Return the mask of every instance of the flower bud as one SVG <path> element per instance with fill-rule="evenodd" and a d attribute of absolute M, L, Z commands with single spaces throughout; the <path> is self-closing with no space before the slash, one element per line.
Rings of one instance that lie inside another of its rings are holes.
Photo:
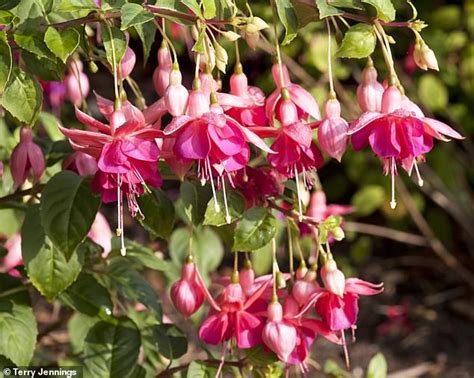
<path fill-rule="evenodd" d="M 159 96 L 164 96 L 165 92 L 169 85 L 171 70 L 169 67 L 166 67 L 158 66 L 155 70 L 152 78 L 154 87 Z"/>
<path fill-rule="evenodd" d="M 389 86 L 383 93 L 381 109 L 382 113 L 391 113 L 398 109 L 400 109 L 401 105 L 402 97 L 400 92 L 398 88 L 394 86 Z"/>
<path fill-rule="evenodd" d="M 164 96 L 165 103 L 168 111 L 172 116 L 179 116 L 184 114 L 188 103 L 189 91 L 181 84 L 182 76 L 180 70 L 173 69 L 170 74 L 170 84 L 166 90 Z"/>
<path fill-rule="evenodd" d="M 344 296 L 345 284 L 345 277 L 342 271 L 338 270 L 335 260 L 331 257 L 324 265 L 321 271 L 321 275 L 325 288 L 329 291 L 338 296 L 342 298 Z"/>
<path fill-rule="evenodd" d="M 135 65 L 136 61 L 136 56 L 133 50 L 129 47 L 128 46 L 120 64 L 118 72 L 119 78 L 123 79 L 129 76 L 133 69 Z"/>
<path fill-rule="evenodd" d="M 183 264 L 182 270 L 181 279 L 173 284 L 171 288 L 171 299 L 176 309 L 186 317 L 188 317 L 196 312 L 202 304 L 204 299 L 204 294 L 201 288 L 196 281 L 196 268 L 193 262 Z"/>
<path fill-rule="evenodd" d="M 341 110 L 339 101 L 336 99 L 331 99 L 326 102 L 325 109 L 325 116 L 318 129 L 318 137 L 319 143 L 324 152 L 340 162 L 348 146 L 349 138 L 347 134 L 349 127 L 348 123 L 340 116 Z"/>
<path fill-rule="evenodd" d="M 260 39 L 260 35 L 258 31 L 256 31 L 254 26 L 252 25 L 247 25 L 247 26 L 243 33 L 243 37 L 245 40 L 248 46 L 253 50 L 255 50 L 258 45 L 259 39 Z"/>
<path fill-rule="evenodd" d="M 291 125 L 292 124 L 298 121 L 298 113 L 296 105 L 290 100 L 284 100 L 278 110 L 279 110 L 279 118 L 278 118 L 283 126 Z"/>
<path fill-rule="evenodd" d="M 333 236 L 336 241 L 340 241 L 344 239 L 345 238 L 345 234 L 342 228 L 338 226 L 339 227 L 335 227 L 332 231 Z"/>
<path fill-rule="evenodd" d="M 296 346 L 297 340 L 297 333 L 295 327 L 289 323 L 283 321 L 282 316 L 283 310 L 279 302 L 268 304 L 268 320 L 262 332 L 262 339 L 267 347 L 275 353 L 281 361 L 286 362 Z"/>
<path fill-rule="evenodd" d="M 72 70 L 64 77 L 64 82 L 66 89 L 66 96 L 75 106 L 79 106 L 84 98 L 89 94 L 89 89 L 90 89 L 88 77 L 82 71 L 78 72 L 77 70 Z"/>
<path fill-rule="evenodd" d="M 382 98 L 384 90 L 383 86 L 377 80 L 377 70 L 372 66 L 368 66 L 363 70 L 362 75 L 362 80 L 360 84 L 357 89 L 357 98 L 360 108 L 365 112 L 378 112 L 381 110 L 381 106 Z"/>
<path fill-rule="evenodd" d="M 419 39 L 416 41 L 415 48 L 413 54 L 414 59 L 416 64 L 422 69 L 426 71 L 426 70 L 430 69 L 434 70 L 439 71 L 439 67 L 438 64 L 437 59 L 432 49 L 431 50 L 423 40 Z"/>
<path fill-rule="evenodd" d="M 192 90 L 189 95 L 188 104 L 186 112 L 187 115 L 193 117 L 199 117 L 203 114 L 209 111 L 209 98 L 200 90 Z"/>
<path fill-rule="evenodd" d="M 232 31 L 226 31 L 221 33 L 221 35 L 227 40 L 231 42 L 233 42 L 239 39 L 240 37 L 240 35 Z"/>
<path fill-rule="evenodd" d="M 310 298 L 316 291 L 318 287 L 315 281 L 316 277 L 316 272 L 311 269 L 306 274 L 304 278 L 296 281 L 293 287 L 292 292 L 293 296 L 300 306 L 304 305 L 308 302 Z"/>

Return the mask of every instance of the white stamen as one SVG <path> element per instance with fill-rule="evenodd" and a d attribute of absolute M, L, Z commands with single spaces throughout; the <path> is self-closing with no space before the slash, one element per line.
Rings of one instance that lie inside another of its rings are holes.
<path fill-rule="evenodd" d="M 248 182 L 248 178 L 247 171 L 246 167 L 247 169 L 246 165 L 243 169 L 243 180 L 245 183 Z"/>
<path fill-rule="evenodd" d="M 206 166 L 211 184 L 211 186 L 213 194 L 215 211 L 218 212 L 220 212 L 220 207 L 218 202 L 215 188 L 213 179 L 211 165 L 208 157 L 207 159 L 206 157 L 205 162 Z"/>
<path fill-rule="evenodd" d="M 423 186 L 424 182 L 419 171 L 419 169 L 416 160 L 414 160 L 414 166 L 418 181 L 418 185 L 421 187 Z"/>
<path fill-rule="evenodd" d="M 126 256 L 126 249 L 124 241 L 123 218 L 123 194 L 121 190 L 121 178 L 120 174 L 117 174 L 117 193 L 118 199 L 117 197 L 118 205 L 118 226 L 116 232 L 117 236 L 120 236 L 121 244 L 120 252 L 122 256 Z"/>
<path fill-rule="evenodd" d="M 302 201 L 301 194 L 300 185 L 298 177 L 298 173 L 296 165 L 294 165 L 294 169 L 296 185 L 297 189 L 298 204 L 299 214 L 299 221 L 301 222 L 303 218 L 302 205 Z"/>
<path fill-rule="evenodd" d="M 350 368 L 350 363 L 348 350 L 345 338 L 344 331 L 345 330 L 341 330 L 341 336 L 343 344 L 344 353 L 345 357 L 345 360 L 347 368 Z"/>
<path fill-rule="evenodd" d="M 395 162 L 395 160 L 392 156 L 391 163 L 391 167 L 390 171 L 391 175 L 391 198 L 390 205 L 391 209 L 395 209 L 397 205 L 397 203 L 395 197 L 395 171 L 396 167 Z"/>
<path fill-rule="evenodd" d="M 225 181 L 223 176 L 221 176 L 223 193 L 224 202 L 225 210 L 225 219 L 227 224 L 230 224 L 231 222 L 231 217 L 229 213 L 227 199 L 226 190 L 226 186 Z"/>

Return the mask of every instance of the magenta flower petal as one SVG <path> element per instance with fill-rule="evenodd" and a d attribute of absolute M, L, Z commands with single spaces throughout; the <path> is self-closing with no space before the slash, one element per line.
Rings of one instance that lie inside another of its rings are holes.
<path fill-rule="evenodd" d="M 263 323 L 260 319 L 248 312 L 244 311 L 240 311 L 236 313 L 236 338 L 238 347 L 244 349 L 251 348 L 261 343 L 261 335 L 263 327 Z"/>
<path fill-rule="evenodd" d="M 312 117 L 318 121 L 321 117 L 319 107 L 315 99 L 310 93 L 300 86 L 296 84 L 290 84 L 287 88 L 290 94 L 291 99 L 295 104 L 299 108 Z"/>
<path fill-rule="evenodd" d="M 393 119 L 388 119 L 384 118 L 373 122 L 373 128 L 372 132 L 369 136 L 369 142 L 374 152 L 380 157 L 384 158 L 397 156 L 401 150 L 401 147 L 396 137 L 396 125 Z"/>
<path fill-rule="evenodd" d="M 366 112 L 361 115 L 357 120 L 351 123 L 348 131 L 348 135 L 353 135 L 357 133 L 369 125 L 373 121 L 384 116 L 382 113 L 374 112 Z"/>
<path fill-rule="evenodd" d="M 446 124 L 437 120 L 430 118 L 425 117 L 421 120 L 424 122 L 426 132 L 432 136 L 436 138 L 445 141 L 449 141 L 443 136 L 447 136 L 456 139 L 465 139 L 465 137 L 460 134 Z"/>
<path fill-rule="evenodd" d="M 164 135 L 171 135 L 179 130 L 190 122 L 194 120 L 194 118 L 186 115 L 181 115 L 183 116 L 174 117 L 172 121 L 167 125 L 163 131 Z"/>
<path fill-rule="evenodd" d="M 179 158 L 193 160 L 205 159 L 207 157 L 210 150 L 210 143 L 206 128 L 206 125 L 203 125 L 198 122 L 193 122 L 181 131 L 177 137 L 174 147 L 174 152 Z"/>
<path fill-rule="evenodd" d="M 110 127 L 97 120 L 83 112 L 78 108 L 76 106 L 75 110 L 75 114 L 78 121 L 85 125 L 89 127 L 105 133 L 110 134 Z"/>
<path fill-rule="evenodd" d="M 282 131 L 289 137 L 294 141 L 300 145 L 306 147 L 310 147 L 312 140 L 312 132 L 311 128 L 307 125 L 301 122 L 296 122 L 289 125 L 282 127 Z"/>
<path fill-rule="evenodd" d="M 204 321 L 199 330 L 199 337 L 205 342 L 212 345 L 216 345 L 220 344 L 223 340 L 229 324 L 228 314 L 224 313 L 219 313 L 209 317 Z"/>
<path fill-rule="evenodd" d="M 129 172 L 132 168 L 129 161 L 126 156 L 121 150 L 122 141 L 114 141 L 114 142 L 106 144 L 104 146 L 98 162 L 98 166 L 101 171 L 108 173 L 121 174 L 125 174 Z"/>
<path fill-rule="evenodd" d="M 143 161 L 156 162 L 159 156 L 159 150 L 154 140 L 147 140 L 136 138 L 131 138 L 122 141 L 121 147 L 121 151 L 126 155 L 132 158 Z"/>

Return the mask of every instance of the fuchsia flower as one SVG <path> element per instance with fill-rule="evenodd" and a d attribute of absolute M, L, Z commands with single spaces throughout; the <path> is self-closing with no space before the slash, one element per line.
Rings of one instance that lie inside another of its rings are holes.
<path fill-rule="evenodd" d="M 45 161 L 41 148 L 33 142 L 33 136 L 31 128 L 22 128 L 20 131 L 20 141 L 14 149 L 13 149 L 10 160 L 10 168 L 15 188 L 20 187 L 26 180 L 31 170 L 34 182 L 38 182 L 40 179 L 45 169 Z"/>
<path fill-rule="evenodd" d="M 120 79 L 123 79 L 129 76 L 133 70 L 134 67 L 136 62 L 136 56 L 133 50 L 129 47 L 128 46 L 121 61 L 119 66 L 118 67 L 118 75 Z"/>
<path fill-rule="evenodd" d="M 377 70 L 370 63 L 362 72 L 362 80 L 360 84 L 357 88 L 357 98 L 360 108 L 365 112 L 379 112 L 381 109 L 382 99 L 384 88 L 377 80 Z"/>
<path fill-rule="evenodd" d="M 184 263 L 182 267 L 181 279 L 173 284 L 170 292 L 173 303 L 177 310 L 186 317 L 188 317 L 195 313 L 200 307 L 204 300 L 204 293 L 200 283 L 197 277 L 197 266 L 191 261 Z"/>
<path fill-rule="evenodd" d="M 95 158 L 85 153 L 79 151 L 75 151 L 64 160 L 62 165 L 64 170 L 70 170 L 76 173 L 81 176 L 94 176 L 98 169 L 97 162 Z"/>
<path fill-rule="evenodd" d="M 336 99 L 329 99 L 325 105 L 325 116 L 319 125 L 318 130 L 318 140 L 322 150 L 332 157 L 340 162 L 349 142 L 349 138 L 347 134 L 349 127 L 348 123 L 341 116 L 341 107 L 339 101 Z"/>
<path fill-rule="evenodd" d="M 407 99 L 403 98 L 397 87 L 391 86 L 384 91 L 381 107 L 381 111 L 370 111 L 363 114 L 350 126 L 349 133 L 352 137 L 352 144 L 355 150 L 361 150 L 369 143 L 374 153 L 384 162 L 384 173 L 392 175 L 392 196 L 391 205 L 393 209 L 396 205 L 394 190 L 394 178 L 397 173 L 396 165 L 400 164 L 410 175 L 414 167 L 421 186 L 423 181 L 420 176 L 416 162 L 418 160 L 424 160 L 424 154 L 428 153 L 433 147 L 433 138 L 448 142 L 447 137 L 458 139 L 464 139 L 461 135 L 444 123 L 424 116 L 417 106 Z"/>
<path fill-rule="evenodd" d="M 122 253 L 125 253 L 122 229 L 123 209 L 122 202 L 124 193 L 128 202 L 128 206 L 132 216 L 141 215 L 136 198 L 143 193 L 147 184 L 158 188 L 162 183 L 157 168 L 159 149 L 154 139 L 162 135 L 161 131 L 145 126 L 145 120 L 143 114 L 135 107 L 128 102 L 124 102 L 120 110 L 115 110 L 112 102 L 97 95 L 97 104 L 100 111 L 110 123 L 107 125 L 93 118 L 76 108 L 76 118 L 89 129 L 85 130 L 67 129 L 59 126 L 60 130 L 69 140 L 74 149 L 85 153 L 97 159 L 99 169 L 95 175 L 92 185 L 93 190 L 101 193 L 102 201 L 106 203 L 118 201 L 119 221 L 118 233 L 122 236 Z"/>
<path fill-rule="evenodd" d="M 348 206 L 335 204 L 327 204 L 326 194 L 322 191 L 316 191 L 311 194 L 310 203 L 306 215 L 313 218 L 316 222 L 321 222 L 328 218 L 328 217 L 332 215 L 339 216 L 345 215 L 350 213 L 354 210 L 352 206 Z"/>
<path fill-rule="evenodd" d="M 281 123 L 279 116 L 281 113 L 279 110 L 285 100 L 282 97 L 281 92 L 284 87 L 289 93 L 290 100 L 296 107 L 298 113 L 297 120 L 308 120 L 309 116 L 310 116 L 317 120 L 320 120 L 320 113 L 318 105 L 312 95 L 300 86 L 291 82 L 288 70 L 286 66 L 282 64 L 283 80 L 281 80 L 280 70 L 278 64 L 274 64 L 272 68 L 272 74 L 276 87 L 273 93 L 269 96 L 265 105 L 266 115 L 272 125 L 274 124 L 274 114 Z M 282 81 L 284 86 L 282 88 Z"/>
<path fill-rule="evenodd" d="M 214 192 L 215 188 L 213 178 L 216 173 L 220 180 L 223 189 L 225 191 L 224 174 L 231 180 L 229 173 L 237 171 L 243 168 L 247 165 L 250 155 L 250 150 L 248 143 L 250 142 L 266 152 L 272 152 L 263 141 L 255 134 L 224 113 L 222 107 L 216 103 L 209 106 L 207 98 L 201 90 L 193 90 L 189 97 L 186 115 L 175 117 L 163 131 L 165 136 L 172 136 L 176 139 L 173 147 L 174 155 L 182 161 L 198 161 L 198 175 L 203 182 L 210 180 Z M 230 217 L 226 206 L 226 219 L 230 223 Z M 216 210 L 218 210 L 217 201 L 216 202 Z M 240 100 L 236 96 L 236 101 Z"/>
<path fill-rule="evenodd" d="M 301 278 L 298 278 L 294 284 L 292 291 L 292 295 L 295 300 L 299 306 L 303 306 L 307 304 L 314 294 L 318 292 L 319 286 L 316 280 L 316 273 L 315 269 L 311 269 L 307 270 L 306 268 L 302 267 L 298 269 L 305 270 L 305 273 L 300 275 Z M 298 277 L 298 271 L 297 274 Z"/>
<path fill-rule="evenodd" d="M 155 90 L 160 96 L 164 95 L 166 90 L 169 85 L 170 75 L 172 67 L 171 55 L 169 50 L 166 44 L 162 44 L 157 53 L 158 65 L 153 74 L 152 78 Z"/>
<path fill-rule="evenodd" d="M 182 84 L 182 77 L 181 73 L 179 69 L 173 68 L 170 74 L 170 82 L 168 87 L 165 92 L 164 97 L 165 104 L 168 112 L 173 116 L 180 116 L 184 114 L 186 110 L 189 95 L 188 91 Z"/>
<path fill-rule="evenodd" d="M 244 108 L 238 107 L 232 107 L 225 112 L 237 121 L 244 126 L 268 126 L 268 120 L 265 113 L 265 96 L 262 90 L 257 87 L 249 86 L 247 76 L 243 73 L 241 64 L 238 64 L 233 74 L 230 79 L 230 94 L 252 101 L 250 106 Z"/>
<path fill-rule="evenodd" d="M 23 265 L 21 243 L 21 236 L 19 233 L 15 233 L 6 241 L 4 246 L 7 251 L 7 253 L 1 262 L 0 267 L 0 272 L 5 272 L 14 277 L 20 277 L 20 273 L 15 268 L 20 265 Z"/>
<path fill-rule="evenodd" d="M 208 344 L 217 345 L 223 342 L 231 339 L 235 339 L 237 347 L 244 349 L 250 348 L 258 345 L 261 341 L 262 330 L 264 325 L 262 318 L 251 313 L 250 308 L 262 295 L 272 281 L 271 279 L 266 281 L 249 297 L 246 296 L 240 283 L 234 279 L 225 288 L 215 302 L 206 289 L 205 294 L 212 308 L 209 313 L 208 317 L 201 326 L 199 330 L 199 337 Z"/>

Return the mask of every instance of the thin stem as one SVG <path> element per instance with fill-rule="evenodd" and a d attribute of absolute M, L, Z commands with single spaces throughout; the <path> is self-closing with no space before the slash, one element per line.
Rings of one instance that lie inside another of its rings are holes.
<path fill-rule="evenodd" d="M 379 40 L 382 50 L 383 56 L 390 73 L 390 81 L 396 79 L 396 73 L 394 67 L 393 61 L 391 60 L 391 56 L 388 52 L 385 43 L 384 39 L 375 25 L 374 27 L 374 31 L 376 35 Z"/>
<path fill-rule="evenodd" d="M 272 259 L 273 263 L 272 265 L 273 285 L 273 298 L 277 298 L 277 276 L 276 278 L 277 271 L 277 267 L 276 248 L 276 241 L 274 237 L 272 240 Z"/>
<path fill-rule="evenodd" d="M 274 30 L 275 48 L 276 52 L 277 62 L 279 68 L 280 82 L 281 88 L 284 88 L 285 86 L 283 71 L 282 61 L 280 47 L 278 39 L 277 24 L 278 17 L 277 16 L 276 6 L 274 0 L 272 0 L 271 3 L 272 9 L 272 13 Z"/>
<path fill-rule="evenodd" d="M 238 271 L 238 253 L 236 250 L 234 253 L 234 270 L 235 272 Z"/>
<path fill-rule="evenodd" d="M 328 19 L 326 17 L 326 23 L 328 34 L 328 45 L 327 52 L 328 68 L 328 72 L 330 89 L 330 93 L 329 97 L 331 98 L 335 97 L 332 68 L 331 49 L 331 41 L 332 43 L 331 35 L 331 31 Z"/>
<path fill-rule="evenodd" d="M 108 32 L 112 49 L 112 60 L 113 60 L 112 64 L 114 80 L 114 89 L 115 99 L 119 101 L 120 97 L 119 95 L 118 74 L 117 69 L 116 52 L 115 47 L 114 40 L 111 28 L 107 20 L 105 23 L 104 23 Z"/>
<path fill-rule="evenodd" d="M 288 242 L 289 262 L 290 278 L 293 283 L 294 277 L 294 266 L 293 239 L 291 230 L 291 226 L 288 220 L 287 223 L 287 232 Z"/>
<path fill-rule="evenodd" d="M 171 51 L 172 51 L 174 63 L 178 63 L 178 56 L 175 48 L 172 42 L 167 35 L 164 29 L 159 24 L 156 19 L 154 21 L 155 25 L 160 32 L 163 38 L 170 47 Z"/>

